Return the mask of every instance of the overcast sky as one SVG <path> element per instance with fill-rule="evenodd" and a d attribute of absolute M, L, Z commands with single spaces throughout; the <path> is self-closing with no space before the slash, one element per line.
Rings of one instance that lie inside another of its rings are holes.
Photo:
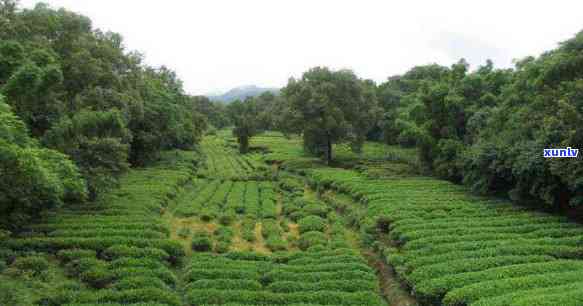
<path fill-rule="evenodd" d="M 126 48 L 144 53 L 148 64 L 155 66 L 165 65 L 176 71 L 183 81 L 187 92 L 193 94 L 204 94 L 250 84 L 279 87 L 284 86 L 290 76 L 301 76 L 302 72 L 314 66 L 323 65 L 336 69 L 347 68 L 354 70 L 359 76 L 381 82 L 391 75 L 403 73 L 415 65 L 434 63 L 449 65 L 464 56 L 474 68 L 491 58 L 497 67 L 511 67 L 513 59 L 540 53 L 553 48 L 583 29 L 583 1 L 569 0 L 539 1 L 499 0 L 481 1 L 418 1 L 380 1 L 357 0 L 352 1 L 296 0 L 196 0 L 192 1 L 176 0 L 106 0 L 92 1 L 70 0 L 49 0 L 45 1 L 21 0 L 23 7 L 33 7 L 36 2 L 46 2 L 55 7 L 62 7 L 91 17 L 95 27 L 123 34 Z"/>

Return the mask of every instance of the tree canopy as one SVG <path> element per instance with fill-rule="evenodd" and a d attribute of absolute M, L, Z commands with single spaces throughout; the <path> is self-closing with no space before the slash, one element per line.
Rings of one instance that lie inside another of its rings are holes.
<path fill-rule="evenodd" d="M 176 148 L 190 148 L 199 142 L 207 123 L 206 118 L 198 112 L 196 101 L 184 93 L 182 82 L 173 71 L 165 67 L 154 68 L 144 64 L 142 55 L 125 49 L 121 35 L 93 28 L 90 18 L 62 9 L 55 10 L 46 4 L 38 4 L 32 9 L 20 9 L 16 1 L 5 0 L 0 2 L 0 92 L 4 97 L 3 113 L 6 119 L 2 128 L 4 161 L 23 159 L 37 161 L 34 167 L 51 167 L 43 161 L 52 160 L 62 168 L 52 169 L 59 175 L 71 174 L 71 181 L 77 181 L 79 173 L 83 176 L 84 196 L 69 197 L 65 188 L 56 188 L 50 176 L 35 176 L 38 180 L 47 179 L 46 183 L 38 182 L 39 186 L 49 186 L 54 192 L 52 196 L 30 193 L 31 202 L 46 203 L 41 205 L 26 205 L 49 207 L 48 203 L 58 204 L 67 200 L 83 201 L 87 198 L 94 199 L 101 193 L 117 184 L 117 178 L 131 166 L 143 166 L 158 159 L 161 150 Z M 19 182 L 32 173 L 30 169 L 12 173 L 11 182 Z"/>
<path fill-rule="evenodd" d="M 292 78 L 282 92 L 287 101 L 286 113 L 284 119 L 287 123 L 282 127 L 286 130 L 303 134 L 305 150 L 324 157 L 329 164 L 332 160 L 333 144 L 341 142 L 349 142 L 356 152 L 360 149 L 369 130 L 376 121 L 379 111 L 376 98 L 374 83 L 359 79 L 353 72 L 348 70 L 332 71 L 327 68 L 317 67 L 304 73 L 301 79 L 297 80 Z"/>

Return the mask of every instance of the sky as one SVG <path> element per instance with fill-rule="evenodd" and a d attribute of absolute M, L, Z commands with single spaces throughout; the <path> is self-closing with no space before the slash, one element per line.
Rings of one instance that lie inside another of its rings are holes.
<path fill-rule="evenodd" d="M 414 66 L 435 63 L 449 66 L 463 57 L 475 68 L 491 58 L 496 67 L 512 67 L 513 60 L 540 53 L 555 48 L 559 42 L 567 40 L 583 29 L 583 1 L 567 0 L 542 1 L 536 0 L 442 1 L 336 0 L 189 0 L 101 0 L 97 1 L 69 0 L 20 0 L 22 6 L 29 8 L 42 1 L 56 8 L 61 7 L 91 17 L 94 27 L 123 34 L 126 49 L 139 51 L 146 56 L 146 63 L 153 66 L 164 65 L 174 70 L 183 81 L 186 93 L 195 95 L 222 92 L 242 85 L 256 85 L 264 87 L 284 87 L 290 77 L 300 77 L 303 72 L 315 66 L 327 66 L 333 69 L 351 69 L 362 78 L 383 82 L 390 76 L 403 73 Z"/>

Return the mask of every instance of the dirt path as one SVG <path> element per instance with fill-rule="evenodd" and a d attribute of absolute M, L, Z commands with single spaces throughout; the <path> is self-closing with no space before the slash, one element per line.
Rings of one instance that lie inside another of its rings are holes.
<path fill-rule="evenodd" d="M 271 251 L 265 246 L 265 242 L 262 233 L 262 223 L 258 222 L 257 224 L 256 222 L 255 233 L 255 241 L 253 244 L 253 248 L 255 252 L 257 252 L 265 254 L 271 254 Z"/>
<path fill-rule="evenodd" d="M 370 250 L 361 249 L 361 253 L 365 258 L 371 267 L 375 268 L 379 281 L 379 285 L 382 295 L 387 301 L 390 306 L 409 306 L 418 305 L 415 299 L 405 291 L 396 277 L 392 268 L 384 262 L 384 260 L 377 253 Z"/>
<path fill-rule="evenodd" d="M 387 302 L 391 306 L 409 306 L 418 305 L 415 299 L 401 284 L 391 266 L 386 263 L 380 254 L 365 246 L 361 242 L 359 233 L 350 228 L 346 228 L 346 236 L 349 242 L 355 249 L 359 250 L 361 254 L 366 260 L 369 266 L 375 269 L 379 283 L 380 294 Z M 346 205 L 349 205 L 358 210 L 367 209 L 355 202 L 349 197 L 343 194 L 338 194 L 333 191 L 327 191 L 326 195 L 342 202 Z M 384 237 L 379 237 L 379 241 L 385 246 L 389 246 Z M 336 210 L 340 216 L 343 216 L 344 211 Z M 316 193 L 312 191 L 312 195 Z"/>

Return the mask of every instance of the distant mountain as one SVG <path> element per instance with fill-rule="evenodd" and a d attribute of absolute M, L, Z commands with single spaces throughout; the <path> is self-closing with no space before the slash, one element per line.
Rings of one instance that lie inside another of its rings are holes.
<path fill-rule="evenodd" d="M 210 100 L 215 101 L 227 102 L 228 103 L 234 101 L 238 99 L 243 100 L 248 97 L 254 97 L 258 96 L 266 91 L 271 92 L 277 95 L 281 90 L 277 88 L 264 88 L 253 85 L 243 86 L 234 88 L 223 94 L 219 95 L 206 95 Z"/>

